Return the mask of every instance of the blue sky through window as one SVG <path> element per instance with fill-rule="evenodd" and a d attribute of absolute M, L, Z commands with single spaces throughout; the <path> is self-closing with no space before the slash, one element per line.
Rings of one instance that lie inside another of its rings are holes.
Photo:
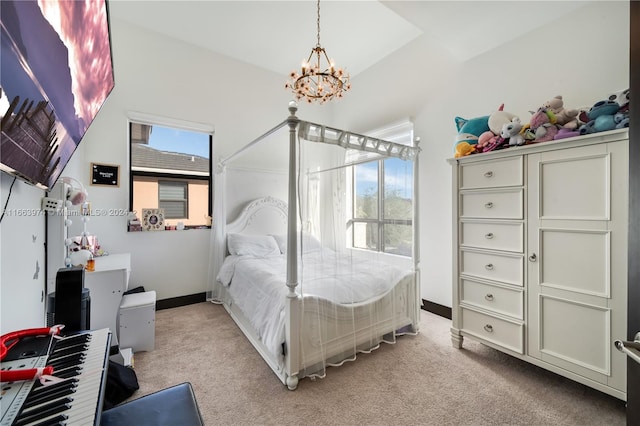
<path fill-rule="evenodd" d="M 398 190 L 403 198 L 412 198 L 413 187 L 412 164 L 410 161 L 406 161 L 396 158 L 390 158 L 385 160 L 385 187 L 387 191 L 391 190 L 393 191 Z M 356 191 L 358 195 L 362 195 L 374 193 L 377 189 L 378 181 L 378 171 L 377 162 L 359 164 L 356 168 Z"/>
<path fill-rule="evenodd" d="M 209 158 L 209 134 L 173 128 L 170 128 L 154 125 L 149 140 L 149 146 L 158 150 L 174 152 L 200 156 L 205 158 Z"/>

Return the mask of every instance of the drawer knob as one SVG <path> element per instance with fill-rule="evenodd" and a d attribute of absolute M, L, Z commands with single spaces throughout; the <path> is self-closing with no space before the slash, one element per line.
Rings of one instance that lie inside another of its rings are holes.
<path fill-rule="evenodd" d="M 492 264 L 487 264 L 486 266 L 485 264 L 485 269 L 488 270 L 489 270 L 489 271 L 494 269 L 494 265 Z"/>
<path fill-rule="evenodd" d="M 485 208 L 489 209 L 493 207 L 493 203 L 492 202 L 488 202 L 486 203 L 485 204 Z"/>
<path fill-rule="evenodd" d="M 531 262 L 535 262 L 537 261 L 537 257 L 535 253 L 533 253 L 533 254 L 529 256 L 529 261 Z"/>
<path fill-rule="evenodd" d="M 485 299 L 488 301 L 493 301 L 494 299 L 494 298 L 493 294 L 489 294 L 491 293 L 485 295 Z"/>
<path fill-rule="evenodd" d="M 493 233 L 487 233 L 486 235 L 485 233 L 485 238 L 488 239 L 493 239 L 494 235 Z"/>
<path fill-rule="evenodd" d="M 487 178 L 491 178 L 493 176 L 493 172 L 491 171 L 487 171 L 489 172 L 484 173 L 484 176 Z"/>
<path fill-rule="evenodd" d="M 487 324 L 484 326 L 484 330 L 490 333 L 493 332 L 493 329 L 492 325 L 488 324 Z"/>

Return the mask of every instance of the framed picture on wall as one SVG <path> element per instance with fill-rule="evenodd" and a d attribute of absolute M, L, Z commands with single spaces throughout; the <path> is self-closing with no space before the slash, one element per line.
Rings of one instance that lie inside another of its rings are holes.
<path fill-rule="evenodd" d="M 91 185 L 115 186 L 118 187 L 119 185 L 119 171 L 120 167 L 117 165 L 91 163 Z"/>

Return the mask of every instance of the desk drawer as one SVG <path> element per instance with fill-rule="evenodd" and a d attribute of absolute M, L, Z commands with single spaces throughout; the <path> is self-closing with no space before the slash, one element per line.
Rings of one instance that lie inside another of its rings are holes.
<path fill-rule="evenodd" d="M 460 216 L 464 218 L 483 218 L 506 219 L 523 219 L 523 188 L 518 188 L 509 190 L 494 190 L 468 191 L 460 193 Z"/>
<path fill-rule="evenodd" d="M 523 318 L 523 288 L 507 288 L 479 282 L 467 279 L 461 279 L 461 302 L 483 308 L 501 314 L 510 316 L 522 320 Z"/>
<path fill-rule="evenodd" d="M 523 156 L 497 160 L 486 160 L 477 162 L 460 164 L 460 189 L 490 188 L 508 186 L 519 186 L 523 184 Z"/>
<path fill-rule="evenodd" d="M 523 244 L 524 232 L 522 223 L 479 222 L 462 222 L 460 225 L 460 244 L 464 246 L 507 251 L 523 253 Z"/>
<path fill-rule="evenodd" d="M 496 344 L 519 353 L 523 354 L 523 338 L 524 326 L 520 323 L 516 322 L 512 322 L 491 316 L 486 314 L 463 308 L 461 311 L 462 315 L 462 329 L 468 333 Z"/>
<path fill-rule="evenodd" d="M 519 286 L 523 286 L 523 255 L 518 255 L 500 254 L 496 253 L 468 251 L 462 248 L 460 256 L 460 273 L 464 274 L 512 284 Z"/>

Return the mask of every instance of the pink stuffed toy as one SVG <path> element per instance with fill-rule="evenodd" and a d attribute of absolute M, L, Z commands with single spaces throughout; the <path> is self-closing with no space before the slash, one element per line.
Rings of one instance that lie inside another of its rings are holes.
<path fill-rule="evenodd" d="M 535 143 L 553 140 L 558 132 L 558 127 L 556 124 L 556 118 L 552 111 L 545 109 L 540 109 L 532 115 L 530 122 L 530 132 L 531 130 L 536 137 L 530 142 Z"/>

